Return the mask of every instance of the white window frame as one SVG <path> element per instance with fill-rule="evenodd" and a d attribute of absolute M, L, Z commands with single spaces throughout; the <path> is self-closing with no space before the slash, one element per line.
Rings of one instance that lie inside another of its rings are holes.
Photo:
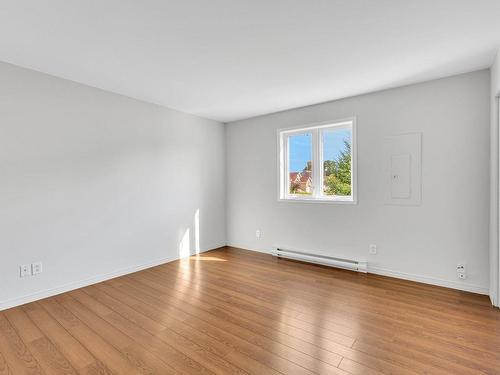
<path fill-rule="evenodd" d="M 278 165 L 278 201 L 285 202 L 314 203 L 353 204 L 357 204 L 357 151 L 356 118 L 354 117 L 344 119 L 310 124 L 298 127 L 290 128 L 278 129 L 277 133 Z M 346 128 L 351 128 L 351 196 L 328 196 L 323 194 L 323 187 L 322 183 L 324 174 L 323 161 L 323 132 L 333 128 L 339 129 Z M 289 193 L 289 172 L 288 168 L 289 156 L 289 149 L 288 140 L 291 135 L 305 134 L 306 133 L 312 133 L 312 177 L 313 191 L 312 195 L 295 195 Z"/>

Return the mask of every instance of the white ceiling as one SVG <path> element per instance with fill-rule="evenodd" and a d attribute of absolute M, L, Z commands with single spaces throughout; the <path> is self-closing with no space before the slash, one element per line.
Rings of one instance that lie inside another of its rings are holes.
<path fill-rule="evenodd" d="M 201 116 L 226 122 L 406 84 L 489 67 L 500 44 L 500 0 L 195 0 L 0 0 L 0 60 Z"/>

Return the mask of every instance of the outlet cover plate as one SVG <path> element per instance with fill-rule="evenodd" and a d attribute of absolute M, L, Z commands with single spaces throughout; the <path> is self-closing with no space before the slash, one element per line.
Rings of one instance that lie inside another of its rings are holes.
<path fill-rule="evenodd" d="M 22 277 L 31 276 L 31 268 L 29 264 L 25 264 L 20 266 L 20 275 L 21 279 Z"/>
<path fill-rule="evenodd" d="M 42 262 L 36 262 L 31 265 L 32 267 L 32 274 L 34 275 L 42 273 L 43 269 L 43 267 Z"/>

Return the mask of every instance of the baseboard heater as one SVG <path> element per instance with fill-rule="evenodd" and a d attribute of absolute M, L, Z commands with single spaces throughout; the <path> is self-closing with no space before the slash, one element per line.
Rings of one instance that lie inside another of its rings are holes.
<path fill-rule="evenodd" d="M 301 251 L 282 248 L 283 247 L 274 247 L 271 254 L 279 258 L 284 258 L 296 260 L 328 266 L 345 269 L 366 273 L 367 271 L 367 262 L 358 260 L 341 258 L 334 257 L 317 254 L 313 254 Z"/>

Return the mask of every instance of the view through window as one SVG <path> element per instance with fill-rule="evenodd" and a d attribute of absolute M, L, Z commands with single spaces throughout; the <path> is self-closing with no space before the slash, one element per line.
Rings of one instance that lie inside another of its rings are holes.
<path fill-rule="evenodd" d="M 288 138 L 289 146 L 289 193 L 292 194 L 312 195 L 312 133 L 306 133 L 304 134 L 292 135 Z"/>
<path fill-rule="evenodd" d="M 283 130 L 279 132 L 280 156 L 280 200 L 314 200 L 355 202 L 354 153 L 354 119 L 337 123 L 323 124 L 299 129 Z"/>

